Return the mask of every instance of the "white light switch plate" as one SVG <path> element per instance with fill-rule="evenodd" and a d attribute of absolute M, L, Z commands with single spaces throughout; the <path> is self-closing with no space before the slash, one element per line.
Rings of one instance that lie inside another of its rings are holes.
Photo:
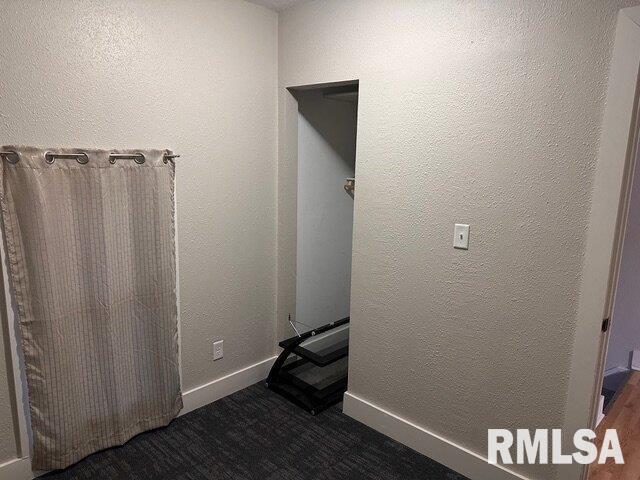
<path fill-rule="evenodd" d="M 223 358 L 223 340 L 218 340 L 220 341 L 216 341 L 213 343 L 214 351 L 214 355 L 213 359 L 216 360 Z"/>
<path fill-rule="evenodd" d="M 454 231 L 454 242 L 453 246 L 457 249 L 463 249 L 467 250 L 469 247 L 469 225 L 465 224 L 455 224 Z"/>

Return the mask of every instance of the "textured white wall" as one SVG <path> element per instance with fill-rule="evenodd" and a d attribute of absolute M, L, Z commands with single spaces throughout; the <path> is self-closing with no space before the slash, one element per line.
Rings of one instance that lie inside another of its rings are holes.
<path fill-rule="evenodd" d="M 354 176 L 357 111 L 357 104 L 323 98 L 321 91 L 309 91 L 296 94 L 298 101 L 298 189 L 296 319 L 303 323 L 302 330 L 307 330 L 349 316 L 350 300 L 353 217 L 353 200 L 344 190 L 345 179 Z"/>
<path fill-rule="evenodd" d="M 479 2 L 360 0 L 332 0 L 297 5 L 280 13 L 280 36 L 279 280 L 278 289 L 279 335 L 287 334 L 282 313 L 292 305 L 294 263 L 286 255 L 295 251 L 295 195 L 281 180 L 295 174 L 295 162 L 287 148 L 295 134 L 288 121 L 292 103 L 284 87 L 354 79 L 361 80 L 356 171 L 358 190 L 355 200 L 351 314 L 350 391 L 485 456 L 487 427 L 559 427 L 563 424 L 586 228 L 616 13 L 621 6 L 638 2 L 560 0 Z M 453 223 L 471 223 L 471 246 L 467 252 L 452 249 Z M 540 479 L 554 475 L 544 467 L 515 467 Z"/>
<path fill-rule="evenodd" d="M 621 261 L 619 278 L 612 320 L 612 326 L 607 355 L 606 366 L 607 370 L 615 367 L 630 368 L 630 354 L 635 349 L 640 349 L 640 165 L 636 165 L 631 195 L 629 211 Z"/>
<path fill-rule="evenodd" d="M 487 426 L 556 426 L 563 414 L 579 275 L 615 11 L 636 1 L 554 0 L 474 3 L 409 0 L 330 0 L 305 3 L 282 12 L 280 23 L 280 139 L 278 235 L 278 305 L 280 334 L 285 333 L 285 313 L 295 302 L 295 270 L 296 166 L 285 147 L 296 142 L 298 132 L 282 122 L 293 103 L 283 87 L 359 78 L 361 82 L 354 248 L 351 391 L 483 454 Z M 15 1 L 0 2 L 0 135 L 5 143 L 115 147 L 168 145 L 183 155 L 178 164 L 178 214 L 184 382 L 188 389 L 273 353 L 275 172 L 276 15 L 240 1 Z M 457 220 L 472 223 L 471 249 L 467 252 L 451 250 L 451 229 Z M 211 363 L 211 339 L 225 337 L 225 360 Z M 6 397 L 0 393 L 0 436 L 8 439 Z M 12 454 L 4 444 L 0 459 Z"/>
<path fill-rule="evenodd" d="M 185 391 L 273 355 L 275 342 L 274 304 L 275 272 L 275 172 L 277 108 L 277 15 L 264 8 L 238 0 L 172 1 L 137 0 L 77 1 L 17 1 L 0 1 L 0 143 L 113 148 L 170 147 L 183 156 L 177 160 L 177 216 L 183 382 Z M 0 439 L 10 438 L 4 379 L 0 377 Z M 225 338 L 225 359 L 213 363 L 212 340 Z M 12 455 L 11 445 L 0 442 L 0 461 Z"/>

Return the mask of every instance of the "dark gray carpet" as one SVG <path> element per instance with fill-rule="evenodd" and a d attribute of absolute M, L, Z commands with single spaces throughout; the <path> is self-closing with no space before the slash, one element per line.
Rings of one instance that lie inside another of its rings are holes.
<path fill-rule="evenodd" d="M 168 427 L 140 434 L 124 445 L 96 453 L 64 471 L 53 472 L 41 478 L 54 479 L 164 479 L 187 480 L 213 479 L 236 480 L 365 480 L 467 480 L 460 475 L 344 415 L 336 406 L 314 417 L 265 388 L 262 382 L 174 420 Z"/>

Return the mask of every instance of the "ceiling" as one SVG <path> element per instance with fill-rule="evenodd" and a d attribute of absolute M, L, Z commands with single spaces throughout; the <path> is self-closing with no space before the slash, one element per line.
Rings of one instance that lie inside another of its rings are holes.
<path fill-rule="evenodd" d="M 295 4 L 301 3 L 306 0 L 249 0 L 250 2 L 264 6 L 276 11 L 281 11 Z"/>

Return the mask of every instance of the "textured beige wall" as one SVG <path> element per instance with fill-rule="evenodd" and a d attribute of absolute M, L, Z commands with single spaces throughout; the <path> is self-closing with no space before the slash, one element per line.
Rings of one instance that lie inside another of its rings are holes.
<path fill-rule="evenodd" d="M 585 1 L 489 2 L 334 0 L 310 2 L 283 12 L 280 22 L 280 140 L 278 206 L 278 307 L 280 335 L 285 334 L 285 314 L 295 296 L 295 194 L 295 159 L 287 149 L 298 133 L 284 121 L 296 105 L 283 87 L 360 78 L 360 98 L 352 302 L 353 334 L 350 390 L 483 455 L 487 426 L 544 426 L 561 424 L 589 199 L 615 13 L 623 2 Z M 272 12 L 238 1 L 170 1 L 42 2 L 17 0 L 0 2 L 0 135 L 5 143 L 112 147 L 170 146 L 183 155 L 178 164 L 178 220 L 184 384 L 187 389 L 261 359 L 273 353 L 276 111 L 276 17 Z M 465 253 L 451 248 L 453 222 L 472 223 L 471 249 Z M 0 375 L 0 437 L 9 439 L 7 398 L 4 378 Z M 225 360 L 211 363 L 211 339 L 225 337 Z M 0 459 L 10 456 L 11 445 L 0 447 Z"/>
<path fill-rule="evenodd" d="M 355 394 L 485 456 L 487 428 L 560 427 L 563 423 L 592 180 L 597 153 L 609 59 L 618 8 L 635 2 L 569 0 L 489 2 L 334 0 L 302 4 L 280 13 L 280 44 L 279 267 L 278 303 L 279 335 L 287 334 L 283 314 L 292 307 L 292 254 L 295 250 L 295 194 L 285 182 L 295 174 L 295 126 L 291 125 L 292 100 L 284 87 L 354 79 L 360 80 L 352 282 L 352 326 L 349 389 Z M 452 249 L 452 230 L 455 222 L 471 223 L 471 247 L 467 252 Z M 543 468 L 515 467 L 533 477 L 548 478 L 551 473 Z"/>
<path fill-rule="evenodd" d="M 273 355 L 275 342 L 275 175 L 277 112 L 277 14 L 257 5 L 235 0 L 182 1 L 0 1 L 0 142 L 49 146 L 80 146 L 109 148 L 170 147 L 183 156 L 177 160 L 178 248 L 183 381 L 184 391 Z M 12 455 L 9 439 L 6 385 L 0 368 L 0 460 Z M 212 340 L 225 338 L 225 359 L 212 362 Z"/>

